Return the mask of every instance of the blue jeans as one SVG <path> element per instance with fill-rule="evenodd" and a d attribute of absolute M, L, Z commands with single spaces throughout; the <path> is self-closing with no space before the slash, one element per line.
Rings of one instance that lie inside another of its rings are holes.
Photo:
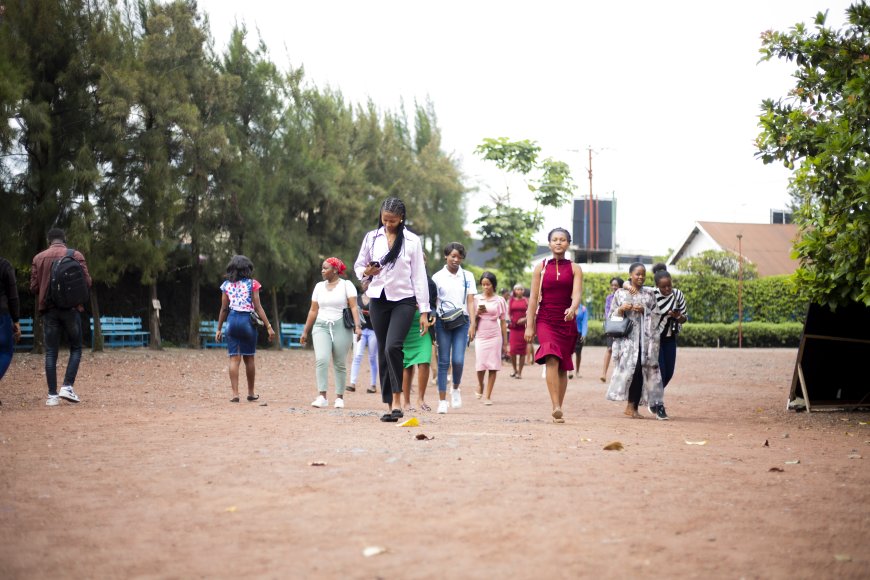
<path fill-rule="evenodd" d="M 452 363 L 452 380 L 454 388 L 458 388 L 461 382 L 464 364 L 465 353 L 468 343 L 468 334 L 470 323 L 468 322 L 461 326 L 452 330 L 445 329 L 440 318 L 437 318 L 435 327 L 437 340 L 438 362 L 438 372 L 437 379 L 439 392 L 446 392 L 447 373 Z"/>
<path fill-rule="evenodd" d="M 360 339 L 355 343 L 350 380 L 351 384 L 356 385 L 362 360 L 367 347 L 369 352 L 369 361 L 371 376 L 371 387 L 377 386 L 378 381 L 378 357 L 377 340 L 373 330 L 363 328 Z"/>
<path fill-rule="evenodd" d="M 663 387 L 666 387 L 674 375 L 677 346 L 676 336 L 661 338 L 659 357 L 659 365 L 662 379 Z"/>
<path fill-rule="evenodd" d="M 75 309 L 64 309 L 52 308 L 42 313 L 45 349 L 45 371 L 50 395 L 57 395 L 57 378 L 56 367 L 62 331 L 66 333 L 70 346 L 70 357 L 65 372 L 64 385 L 73 386 L 75 381 L 82 354 L 82 337 L 81 314 Z"/>
<path fill-rule="evenodd" d="M 0 315 L 0 379 L 2 379 L 11 363 L 12 357 L 14 352 L 13 323 L 10 315 L 7 313 Z"/>

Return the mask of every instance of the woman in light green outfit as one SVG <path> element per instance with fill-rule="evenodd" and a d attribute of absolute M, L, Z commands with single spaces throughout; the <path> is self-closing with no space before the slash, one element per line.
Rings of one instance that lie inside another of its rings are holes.
<path fill-rule="evenodd" d="M 304 345 L 307 340 L 308 332 L 311 331 L 315 354 L 315 371 L 318 393 L 318 397 L 312 402 L 312 406 L 320 408 L 328 407 L 327 391 L 329 362 L 331 357 L 333 366 L 335 385 L 335 408 L 344 408 L 343 394 L 345 389 L 347 356 L 356 334 L 357 340 L 361 334 L 361 329 L 357 307 L 357 290 L 351 282 L 340 278 L 347 268 L 340 259 L 332 257 L 323 262 L 321 270 L 323 281 L 317 284 L 313 292 L 311 305 L 300 341 Z M 345 307 L 351 308 L 354 324 L 354 329 L 346 328 L 343 322 L 343 311 Z"/>

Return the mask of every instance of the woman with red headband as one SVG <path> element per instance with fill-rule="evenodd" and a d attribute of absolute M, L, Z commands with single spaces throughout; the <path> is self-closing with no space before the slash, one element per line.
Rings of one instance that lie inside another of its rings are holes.
<path fill-rule="evenodd" d="M 315 375 L 319 395 L 311 405 L 320 408 L 328 407 L 327 391 L 329 362 L 332 358 L 335 385 L 335 408 L 344 408 L 343 398 L 346 380 L 346 360 L 355 334 L 357 338 L 362 334 L 357 307 L 357 292 L 355 287 L 350 281 L 340 278 L 346 270 L 345 264 L 339 258 L 331 257 L 323 262 L 321 268 L 322 281 L 316 285 L 313 292 L 311 305 L 300 341 L 304 345 L 311 329 L 315 356 Z M 343 322 L 343 309 L 350 308 L 354 323 L 354 329 L 346 328 Z"/>

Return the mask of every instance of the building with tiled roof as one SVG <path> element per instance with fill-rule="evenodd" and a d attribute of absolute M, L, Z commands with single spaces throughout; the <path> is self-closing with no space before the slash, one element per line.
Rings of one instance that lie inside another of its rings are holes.
<path fill-rule="evenodd" d="M 681 259 L 698 255 L 707 250 L 729 251 L 737 255 L 741 249 L 745 260 L 754 264 L 760 277 L 791 274 L 797 269 L 799 262 L 791 257 L 793 246 L 800 234 L 795 224 L 758 224 L 715 222 L 696 222 L 692 230 L 681 246 L 669 257 L 667 264 L 671 266 Z M 742 236 L 738 244 L 738 235 Z"/>

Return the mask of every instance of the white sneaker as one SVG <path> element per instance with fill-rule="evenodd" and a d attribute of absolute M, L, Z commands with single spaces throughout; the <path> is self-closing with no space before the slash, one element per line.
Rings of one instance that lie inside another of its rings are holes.
<path fill-rule="evenodd" d="M 451 392 L 451 406 L 454 408 L 461 408 L 462 404 L 461 394 L 459 388 L 454 388 Z"/>
<path fill-rule="evenodd" d="M 328 407 L 328 400 L 322 395 L 320 395 L 310 404 L 314 407 L 320 408 L 324 408 Z"/>
<path fill-rule="evenodd" d="M 344 408 L 345 404 L 342 398 L 336 398 L 334 402 L 334 407 L 337 408 Z"/>
<path fill-rule="evenodd" d="M 58 396 L 72 403 L 76 403 L 80 402 L 80 400 L 73 390 L 72 386 L 64 385 L 61 389 Z"/>
<path fill-rule="evenodd" d="M 440 414 L 446 414 L 448 411 L 449 406 L 447 400 L 440 400 L 438 406 L 437 413 Z"/>
<path fill-rule="evenodd" d="M 47 406 L 55 406 L 60 405 L 60 399 L 59 395 L 48 395 L 48 397 L 45 404 Z"/>

